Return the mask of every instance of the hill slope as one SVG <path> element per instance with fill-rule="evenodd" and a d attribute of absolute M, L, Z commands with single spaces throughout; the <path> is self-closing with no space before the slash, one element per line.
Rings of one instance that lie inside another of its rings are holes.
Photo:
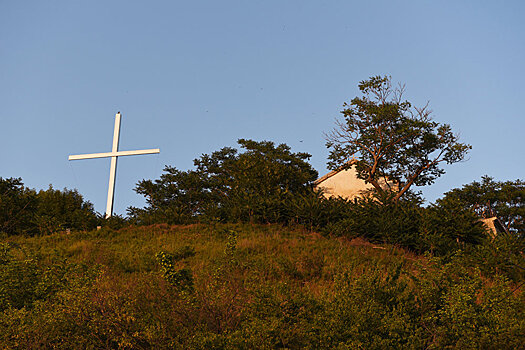
<path fill-rule="evenodd" d="M 30 238 L 12 237 L 2 243 L 0 281 L 0 344 L 2 348 L 182 348 L 186 349 L 235 348 L 243 349 L 264 348 L 417 348 L 468 347 L 519 348 L 525 341 L 524 293 L 501 277 L 487 278 L 453 260 L 447 263 L 416 255 L 391 246 L 374 246 L 364 241 L 328 238 L 301 230 L 272 225 L 202 225 L 180 226 L 157 225 L 145 227 L 130 227 L 118 231 L 108 230 Z"/>

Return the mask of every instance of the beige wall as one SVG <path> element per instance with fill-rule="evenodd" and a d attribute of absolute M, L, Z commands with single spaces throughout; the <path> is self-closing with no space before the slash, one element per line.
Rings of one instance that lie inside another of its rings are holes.
<path fill-rule="evenodd" d="M 364 182 L 364 180 L 358 179 L 354 168 L 350 168 L 339 172 L 315 186 L 316 189 L 323 189 L 325 197 L 340 196 L 349 199 L 351 199 L 362 194 L 363 191 L 373 188 L 373 186 Z"/>

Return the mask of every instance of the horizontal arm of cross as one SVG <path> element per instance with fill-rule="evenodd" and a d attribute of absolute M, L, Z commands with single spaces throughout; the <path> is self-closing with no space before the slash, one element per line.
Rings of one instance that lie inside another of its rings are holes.
<path fill-rule="evenodd" d="M 147 154 L 151 154 L 160 153 L 160 149 L 148 149 L 146 150 L 123 151 L 114 152 L 96 153 L 91 154 L 73 155 L 69 155 L 69 160 L 76 160 L 89 159 L 121 156 L 142 155 Z"/>

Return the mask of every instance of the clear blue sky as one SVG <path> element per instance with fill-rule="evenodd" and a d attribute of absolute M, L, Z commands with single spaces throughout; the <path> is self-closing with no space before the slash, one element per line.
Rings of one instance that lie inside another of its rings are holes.
<path fill-rule="evenodd" d="M 343 103 L 358 95 L 357 83 L 373 75 L 387 75 L 407 85 L 407 99 L 420 105 L 429 101 L 436 121 L 449 123 L 473 149 L 467 162 L 447 167 L 447 173 L 432 186 L 424 188 L 424 196 L 432 202 L 444 192 L 489 174 L 499 180 L 525 179 L 524 127 L 525 74 L 525 2 L 521 1 L 219 1 L 1 1 L 0 10 L 0 177 L 21 177 L 30 188 L 75 188 L 95 205 L 96 210 L 104 213 L 109 171 L 109 159 L 68 162 L 68 154 L 107 152 L 111 146 L 115 112 L 122 111 L 121 150 L 160 148 L 162 154 L 119 158 L 115 210 L 123 215 L 127 206 L 143 206 L 144 200 L 132 190 L 138 180 L 158 177 L 166 163 L 185 170 L 191 168 L 193 159 L 228 145 L 233 146 L 239 137 L 288 143 L 293 150 L 312 153 L 311 162 L 321 175 L 326 171 L 327 152 L 323 133 L 331 129 Z"/>

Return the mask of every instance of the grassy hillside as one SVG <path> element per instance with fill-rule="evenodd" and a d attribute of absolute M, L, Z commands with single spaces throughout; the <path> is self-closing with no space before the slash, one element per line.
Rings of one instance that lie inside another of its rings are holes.
<path fill-rule="evenodd" d="M 0 251 L 0 348 L 125 348 L 129 349 L 170 348 L 190 349 L 357 348 L 518 348 L 525 343 L 525 296 L 520 286 L 496 275 L 484 276 L 477 269 L 466 267 L 459 258 L 443 261 L 415 254 L 390 246 L 376 246 L 359 239 L 349 240 L 323 237 L 315 233 L 273 225 L 210 225 L 129 227 L 118 231 L 105 230 L 27 238 L 14 236 L 4 239 Z"/>

